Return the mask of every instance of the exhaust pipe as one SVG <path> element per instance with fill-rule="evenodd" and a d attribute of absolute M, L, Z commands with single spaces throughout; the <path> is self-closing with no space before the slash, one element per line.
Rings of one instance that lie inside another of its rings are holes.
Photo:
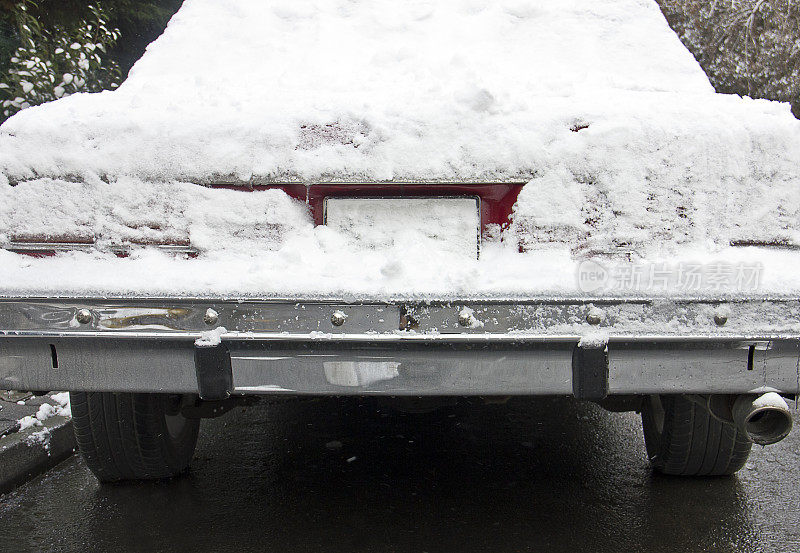
<path fill-rule="evenodd" d="M 785 400 L 778 393 L 770 392 L 759 396 L 739 395 L 734 401 L 731 407 L 731 413 L 734 424 L 745 436 L 753 442 L 760 445 L 768 445 L 776 443 L 783 439 L 790 433 L 793 423 L 791 413 Z"/>
<path fill-rule="evenodd" d="M 786 402 L 778 393 L 770 392 L 758 396 L 750 394 L 740 395 L 710 395 L 706 396 L 690 395 L 686 397 L 705 408 L 712 416 L 721 422 L 734 426 L 749 440 L 760 445 L 770 445 L 782 440 L 791 432 L 793 422 L 791 413 Z"/>

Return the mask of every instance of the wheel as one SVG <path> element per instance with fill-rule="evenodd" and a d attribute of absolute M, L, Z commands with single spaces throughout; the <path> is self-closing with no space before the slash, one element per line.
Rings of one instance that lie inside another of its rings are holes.
<path fill-rule="evenodd" d="M 90 392 L 71 392 L 70 396 L 74 430 L 78 446 L 88 467 L 103 482 L 144 479 L 158 479 L 172 477 L 187 468 L 194 452 L 199 428 L 199 419 L 187 419 L 180 414 L 181 396 L 161 394 Z"/>
<path fill-rule="evenodd" d="M 645 399 L 642 411 L 643 430 L 648 456 L 654 469 L 667 475 L 707 476 L 730 475 L 742 468 L 747 460 L 752 444 L 733 425 L 725 424 L 714 418 L 701 406 L 679 395 L 653 395 Z"/>

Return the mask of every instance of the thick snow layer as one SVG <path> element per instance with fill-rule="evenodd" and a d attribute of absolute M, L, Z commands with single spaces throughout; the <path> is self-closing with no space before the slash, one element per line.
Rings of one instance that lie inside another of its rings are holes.
<path fill-rule="evenodd" d="M 332 0 L 188 0 L 117 91 L 76 95 L 16 114 L 0 130 L 0 168 L 9 179 L 18 180 L 39 176 L 134 175 L 151 180 L 210 179 L 216 175 L 286 179 L 388 179 L 517 178 L 543 172 L 561 163 L 561 151 L 605 144 L 612 150 L 621 150 L 632 140 L 683 139 L 689 129 L 683 107 L 689 104 L 700 133 L 693 145 L 704 143 L 704 131 L 722 129 L 729 118 L 782 119 L 789 113 L 781 106 L 719 101 L 699 66 L 670 29 L 653 0 L 417 0 L 412 2 Z M 589 124 L 588 138 L 569 129 Z"/>
<path fill-rule="evenodd" d="M 187 183 L 161 184 L 122 178 L 111 184 L 95 179 L 90 182 L 73 183 L 61 180 L 43 179 L 21 183 L 15 186 L 0 186 L 0 244 L 13 240 L 97 240 L 99 246 L 125 244 L 191 244 L 202 251 L 224 249 L 231 253 L 277 249 L 286 235 L 312 223 L 305 205 L 291 199 L 280 190 L 269 190 L 253 193 L 238 190 L 212 189 Z"/>
<path fill-rule="evenodd" d="M 611 106 L 598 118 L 605 121 L 548 145 L 548 163 L 523 188 L 516 206 L 515 226 L 524 242 L 538 244 L 552 240 L 581 245 L 591 251 L 606 251 L 617 246 L 634 251 L 684 248 L 688 244 L 705 244 L 715 249 L 733 242 L 759 242 L 800 245 L 800 121 L 793 119 L 785 105 L 712 94 L 710 103 L 686 101 L 682 106 L 678 96 L 664 95 L 663 101 L 648 114 L 639 112 L 633 97 L 626 114 L 620 106 Z M 606 118 L 613 112 L 613 122 Z"/>
<path fill-rule="evenodd" d="M 346 249 L 347 239 L 321 225 L 289 238 L 280 250 L 234 254 L 214 250 L 195 259 L 184 259 L 150 250 L 135 251 L 130 258 L 121 259 L 107 253 L 70 253 L 48 258 L 33 258 L 0 250 L 0 296 L 144 296 L 293 298 L 300 299 L 333 298 L 348 301 L 399 299 L 534 298 L 547 295 L 576 296 L 688 296 L 703 297 L 727 295 L 763 296 L 800 295 L 800 256 L 796 252 L 753 248 L 729 248 L 712 255 L 705 249 L 688 249 L 678 256 L 650 259 L 637 264 L 608 262 L 605 268 L 612 276 L 603 287 L 582 286 L 579 278 L 587 263 L 574 259 L 568 249 L 543 250 L 521 254 L 507 243 L 485 243 L 479 260 L 442 251 L 424 253 L 402 249 L 355 251 Z M 760 268 L 753 282 L 736 285 L 735 267 L 753 264 Z M 677 281 L 681 275 L 696 266 L 708 275 L 683 287 Z M 717 267 L 734 269 L 727 282 L 708 278 L 709 271 Z M 648 275 L 649 269 L 666 265 L 671 277 L 667 283 Z M 629 269 L 639 269 L 640 282 L 637 286 Z"/>
<path fill-rule="evenodd" d="M 188 0 L 117 91 L 77 95 L 19 113 L 0 127 L 0 248 L 12 240 L 69 237 L 106 244 L 190 243 L 201 252 L 197 259 L 176 259 L 153 251 L 136 251 L 125 260 L 108 253 L 70 253 L 51 259 L 32 259 L 0 251 L 0 294 L 118 294 L 377 297 L 394 296 L 525 295 L 585 292 L 576 283 L 582 260 L 591 255 L 627 255 L 641 268 L 653 263 L 760 263 L 759 292 L 792 294 L 800 290 L 800 256 L 797 252 L 728 247 L 732 241 L 800 246 L 800 124 L 783 104 L 715 94 L 703 73 L 651 0 L 453 0 L 396 2 L 388 0 Z M 277 190 L 253 193 L 205 188 L 192 184 L 219 181 L 519 180 L 526 182 L 503 240 L 483 243 L 479 261 L 433 245 L 420 252 L 411 228 L 404 242 L 374 249 L 355 248 L 343 231 L 314 225 L 305 206 Z M 713 294 L 727 288 L 714 281 L 688 291 Z M 659 284 L 646 291 L 659 294 L 677 290 Z"/>

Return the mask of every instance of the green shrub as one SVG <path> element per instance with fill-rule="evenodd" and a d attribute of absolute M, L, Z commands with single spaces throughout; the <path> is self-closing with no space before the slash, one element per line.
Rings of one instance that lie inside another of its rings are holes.
<path fill-rule="evenodd" d="M 23 0 L 15 3 L 11 9 L 18 34 L 18 46 L 11 56 L 6 72 L 0 79 L 0 120 L 6 119 L 20 110 L 78 92 L 93 92 L 118 86 L 121 81 L 121 74 L 118 64 L 106 54 L 119 38 L 119 30 L 110 26 L 108 16 L 100 3 L 87 5 L 89 16 L 75 21 L 71 25 L 55 24 L 43 27 L 33 13 L 37 6 L 32 0 Z"/>

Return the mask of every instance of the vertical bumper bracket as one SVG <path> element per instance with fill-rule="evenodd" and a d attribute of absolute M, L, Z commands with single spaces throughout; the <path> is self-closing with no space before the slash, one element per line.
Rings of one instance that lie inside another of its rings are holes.
<path fill-rule="evenodd" d="M 604 399 L 608 395 L 609 387 L 609 364 L 607 343 L 587 344 L 579 343 L 573 351 L 572 360 L 572 371 L 573 393 L 577 399 L 592 400 Z"/>
<path fill-rule="evenodd" d="M 200 399 L 205 400 L 223 400 L 229 398 L 233 390 L 233 383 L 230 352 L 225 344 L 221 342 L 214 345 L 195 345 L 194 355 L 195 359 L 195 368 Z"/>

